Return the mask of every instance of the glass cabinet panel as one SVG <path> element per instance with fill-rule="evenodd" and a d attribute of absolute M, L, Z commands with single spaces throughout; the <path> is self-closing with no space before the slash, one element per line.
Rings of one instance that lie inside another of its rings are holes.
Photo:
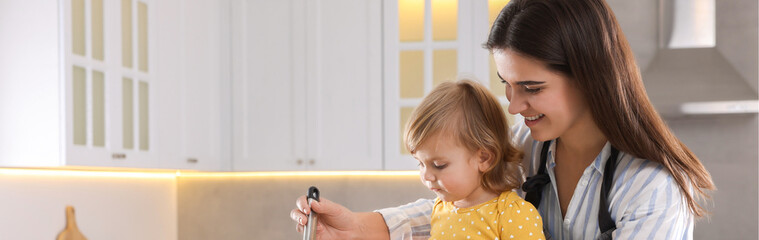
<path fill-rule="evenodd" d="M 491 53 L 489 56 L 489 85 L 491 92 L 500 97 L 505 97 L 505 89 L 503 84 L 497 74 L 497 70 Z M 508 4 L 509 0 L 489 0 L 488 3 L 489 16 L 488 29 L 492 28 L 493 23 L 502 9 L 504 7 Z"/>
<path fill-rule="evenodd" d="M 147 151 L 149 148 L 149 112 L 148 95 L 149 97 L 148 83 L 141 81 L 139 83 L 139 146 L 140 150 Z"/>
<path fill-rule="evenodd" d="M 75 65 L 73 68 L 73 90 L 72 94 L 73 100 L 73 143 L 76 145 L 87 145 L 87 102 L 86 69 Z"/>
<path fill-rule="evenodd" d="M 84 0 L 72 0 L 71 5 L 72 33 L 72 52 L 77 55 L 85 56 L 86 52 L 86 43 L 85 38 L 86 34 L 85 15 L 85 4 Z"/>
<path fill-rule="evenodd" d="M 139 66 L 139 70 L 146 72 L 148 71 L 148 21 L 147 14 L 148 10 L 146 4 L 142 2 L 138 2 L 138 48 Z"/>
<path fill-rule="evenodd" d="M 400 60 L 399 70 L 400 68 L 400 98 L 421 98 L 424 94 L 424 52 L 419 50 L 414 50 L 412 51 L 401 51 L 399 56 Z"/>
<path fill-rule="evenodd" d="M 123 148 L 128 149 L 134 149 L 134 123 L 133 90 L 133 80 L 129 78 L 122 78 L 122 124 Z"/>
<path fill-rule="evenodd" d="M 133 52 L 132 27 L 132 0 L 122 0 L 121 10 L 122 36 L 122 65 L 127 68 L 132 68 L 133 64 Z"/>
<path fill-rule="evenodd" d="M 99 71 L 92 71 L 92 120 L 93 146 L 97 146 L 101 147 L 105 146 L 105 137 L 106 133 L 105 126 L 105 82 L 104 73 Z"/>
<path fill-rule="evenodd" d="M 424 40 L 424 26 L 425 0 L 399 0 L 398 4 L 399 36 L 401 42 L 419 42 Z"/>
<path fill-rule="evenodd" d="M 508 4 L 509 0 L 490 0 L 488 1 L 489 21 L 489 25 L 492 26 L 492 24 L 502 9 L 504 7 Z"/>
<path fill-rule="evenodd" d="M 91 0 L 91 21 L 92 54 L 92 58 L 97 60 L 104 61 L 104 29 L 103 8 L 103 4 L 102 0 Z"/>
<path fill-rule="evenodd" d="M 413 107 L 402 107 L 400 110 L 400 130 L 399 134 L 400 138 L 400 153 L 403 154 L 410 154 L 406 147 L 403 139 L 406 123 L 410 117 L 411 114 L 415 108 Z"/>
<path fill-rule="evenodd" d="M 437 50 L 433 51 L 433 87 L 443 82 L 451 81 L 455 81 L 457 76 L 458 71 L 457 64 L 457 50 L 447 49 L 445 50 Z"/>
<path fill-rule="evenodd" d="M 458 4 L 458 0 L 434 0 L 431 2 L 432 20 L 432 37 L 433 41 L 451 41 L 457 39 L 457 30 L 458 26 L 457 22 Z"/>

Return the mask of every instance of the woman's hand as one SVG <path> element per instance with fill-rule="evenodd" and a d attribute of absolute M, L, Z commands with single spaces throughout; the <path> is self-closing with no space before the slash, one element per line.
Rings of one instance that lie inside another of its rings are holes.
<path fill-rule="evenodd" d="M 312 210 L 318 214 L 318 223 L 316 229 L 316 239 L 389 239 L 389 235 L 383 217 L 378 213 L 356 213 L 323 197 L 318 201 L 313 201 L 310 210 L 308 207 L 306 196 L 300 196 L 296 202 L 296 208 L 291 211 L 290 216 L 296 223 L 296 230 L 302 233 L 308 220 L 308 215 Z"/>

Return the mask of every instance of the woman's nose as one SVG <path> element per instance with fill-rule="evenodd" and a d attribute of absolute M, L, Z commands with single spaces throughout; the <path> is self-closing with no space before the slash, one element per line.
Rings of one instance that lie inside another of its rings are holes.
<path fill-rule="evenodd" d="M 510 101 L 508 107 L 508 111 L 510 114 L 515 115 L 520 113 L 527 109 L 527 103 L 525 99 L 524 98 L 518 94 L 511 94 L 511 98 L 509 99 Z"/>

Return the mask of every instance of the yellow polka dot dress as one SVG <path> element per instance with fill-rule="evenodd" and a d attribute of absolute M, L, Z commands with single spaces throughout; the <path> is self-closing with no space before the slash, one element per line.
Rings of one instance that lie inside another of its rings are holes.
<path fill-rule="evenodd" d="M 468 208 L 456 208 L 452 202 L 445 202 L 437 199 L 433 208 L 431 220 L 431 239 L 435 240 L 452 239 L 485 239 L 490 240 L 497 239 L 501 240 L 516 239 L 545 239 L 543 232 L 542 220 L 534 206 L 520 197 L 515 192 L 507 191 L 502 193 L 497 197 L 484 203 Z"/>

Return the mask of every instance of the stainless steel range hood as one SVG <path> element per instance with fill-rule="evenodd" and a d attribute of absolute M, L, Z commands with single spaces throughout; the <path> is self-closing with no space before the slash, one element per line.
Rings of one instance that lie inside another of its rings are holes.
<path fill-rule="evenodd" d="M 757 33 L 757 12 L 755 0 L 716 1 L 712 0 L 659 0 L 658 48 L 654 56 L 642 71 L 643 80 L 650 98 L 659 112 L 666 117 L 678 117 L 692 115 L 737 114 L 753 114 L 759 112 L 759 96 L 756 83 L 759 79 L 756 73 L 759 63 Z M 747 10 L 742 4 L 754 7 Z"/>
<path fill-rule="evenodd" d="M 648 90 L 649 97 L 660 113 L 666 117 L 675 117 L 685 115 L 751 113 L 756 113 L 759 109 L 758 95 L 754 88 L 741 76 L 716 48 L 694 48 L 692 49 L 660 49 L 648 67 L 643 73 L 644 84 Z"/>

